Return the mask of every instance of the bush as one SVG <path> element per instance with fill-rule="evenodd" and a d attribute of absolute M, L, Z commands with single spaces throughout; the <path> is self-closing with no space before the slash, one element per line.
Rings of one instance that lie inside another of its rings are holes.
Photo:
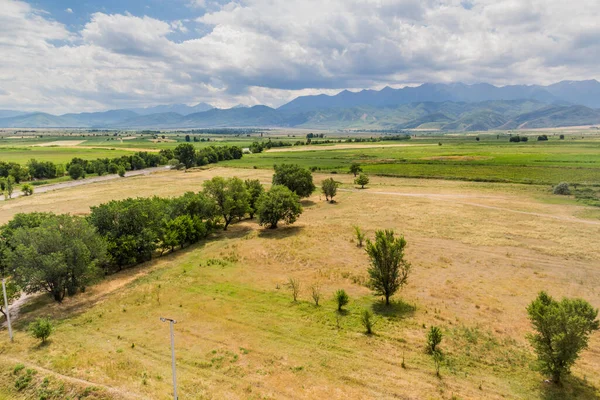
<path fill-rule="evenodd" d="M 315 302 L 315 306 L 319 306 L 319 301 L 321 297 L 321 293 L 320 286 L 317 284 L 315 284 L 311 286 L 311 296 L 314 302 Z"/>
<path fill-rule="evenodd" d="M 363 189 L 365 188 L 363 187 L 369 183 L 369 177 L 366 175 L 361 173 L 355 180 L 354 183 L 362 186 L 360 187 Z"/>
<path fill-rule="evenodd" d="M 85 177 L 85 172 L 83 168 L 80 164 L 76 163 L 74 164 L 73 164 L 69 167 L 68 172 L 69 176 L 74 180 Z"/>
<path fill-rule="evenodd" d="M 33 186 L 30 184 L 24 184 L 21 189 L 24 196 L 29 196 L 33 194 L 34 190 Z"/>
<path fill-rule="evenodd" d="M 297 302 L 298 297 L 300 288 L 300 282 L 298 279 L 294 278 L 289 278 L 288 281 L 288 286 L 290 289 L 292 293 L 293 301 Z"/>
<path fill-rule="evenodd" d="M 123 166 L 119 166 L 117 170 L 118 175 L 121 177 L 125 177 L 126 170 L 125 169 Z"/>
<path fill-rule="evenodd" d="M 366 334 L 372 334 L 372 329 L 374 324 L 373 317 L 372 313 L 368 310 L 366 309 L 362 311 L 361 318 L 361 322 L 364 328 L 365 328 Z"/>
<path fill-rule="evenodd" d="M 559 137 L 560 140 L 564 140 L 565 139 L 565 135 L 563 134 L 562 133 Z"/>
<path fill-rule="evenodd" d="M 350 173 L 352 173 L 355 177 L 360 173 L 363 171 L 361 166 L 357 163 L 352 163 L 350 167 Z"/>
<path fill-rule="evenodd" d="M 436 351 L 438 351 L 436 347 L 441 343 L 443 336 L 441 331 L 440 328 L 436 327 L 437 326 L 432 326 L 428 332 L 427 335 L 427 351 L 428 353 L 433 355 Z"/>
<path fill-rule="evenodd" d="M 337 194 L 337 190 L 339 185 L 338 181 L 337 183 L 333 178 L 329 178 L 322 181 L 322 191 L 323 193 L 326 197 L 326 201 L 334 202 L 333 198 Z"/>
<path fill-rule="evenodd" d="M 547 135 L 541 135 L 537 137 L 537 140 L 540 141 L 548 141 L 548 139 Z"/>
<path fill-rule="evenodd" d="M 342 311 L 343 306 L 347 305 L 349 302 L 349 297 L 347 293 L 342 289 L 340 289 L 335 292 L 334 299 L 336 302 L 338 306 L 338 311 Z"/>
<path fill-rule="evenodd" d="M 272 183 L 274 185 L 281 185 L 285 186 L 295 193 L 301 198 L 309 197 L 316 188 L 313 182 L 313 178 L 310 171 L 297 165 L 286 164 L 274 165 L 275 172 L 273 176 Z"/>
<path fill-rule="evenodd" d="M 53 330 L 52 322 L 47 318 L 39 318 L 32 322 L 29 326 L 29 331 L 32 336 L 37 339 L 41 340 L 42 343 L 45 343 L 48 338 L 51 334 Z"/>
<path fill-rule="evenodd" d="M 357 226 L 354 226 L 356 241 L 357 239 L 357 247 L 362 247 L 364 242 L 365 236 L 364 232 L 362 232 L 361 228 Z"/>
<path fill-rule="evenodd" d="M 294 223 L 303 210 L 297 195 L 285 186 L 279 185 L 275 185 L 267 192 L 261 194 L 257 202 L 257 212 L 260 226 L 267 226 L 271 229 L 277 228 L 278 222 L 283 219 L 288 225 Z"/>
<path fill-rule="evenodd" d="M 564 182 L 561 182 L 553 188 L 553 193 L 557 195 L 570 195 L 571 193 L 568 183 Z"/>

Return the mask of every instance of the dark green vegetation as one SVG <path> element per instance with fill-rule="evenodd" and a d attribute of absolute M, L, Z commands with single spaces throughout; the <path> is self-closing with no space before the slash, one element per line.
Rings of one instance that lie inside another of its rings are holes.
<path fill-rule="evenodd" d="M 224 165 L 239 167 L 272 168 L 273 164 L 290 163 L 298 164 L 306 168 L 315 168 L 325 172 L 348 172 L 352 163 L 359 163 L 366 174 L 374 175 L 417 178 L 433 178 L 475 181 L 544 184 L 552 185 L 564 182 L 592 185 L 600 184 L 600 141 L 596 138 L 584 139 L 571 137 L 563 140 L 551 136 L 549 141 L 530 141 L 526 143 L 508 143 L 509 136 L 505 134 L 482 136 L 480 141 L 476 141 L 474 137 L 438 137 L 430 139 L 411 140 L 411 146 L 397 147 L 383 145 L 377 148 L 369 148 L 318 150 L 286 152 L 268 152 L 257 155 L 249 155 L 242 160 L 234 163 L 229 162 Z M 437 146 L 438 141 L 442 142 L 444 146 Z"/>
<path fill-rule="evenodd" d="M 32 336 L 37 339 L 41 340 L 42 343 L 45 343 L 49 336 L 51 335 L 53 328 L 51 321 L 47 318 L 39 318 L 32 322 L 29 326 L 29 330 Z"/>
<path fill-rule="evenodd" d="M 600 324 L 597 318 L 598 310 L 593 308 L 589 303 L 581 299 L 569 299 L 565 298 L 558 302 L 544 292 L 541 292 L 535 300 L 528 306 L 527 311 L 536 333 L 530 336 L 531 343 L 537 353 L 539 367 L 542 372 L 551 376 L 553 382 L 559 383 L 562 377 L 570 372 L 570 369 L 583 349 L 587 348 L 590 334 L 600 328 Z"/>
<path fill-rule="evenodd" d="M 272 183 L 274 185 L 284 185 L 301 198 L 309 197 L 316 188 L 313 182 L 312 175 L 310 171 L 295 164 L 282 164 L 274 166 L 275 174 L 274 172 Z"/>
<path fill-rule="evenodd" d="M 298 195 L 283 185 L 273 185 L 269 191 L 261 194 L 257 201 L 257 210 L 260 225 L 266 226 L 272 229 L 277 228 L 278 223 L 282 220 L 288 224 L 294 223 L 303 211 Z"/>
<path fill-rule="evenodd" d="M 368 270 L 369 278 L 368 286 L 373 290 L 375 295 L 382 296 L 385 298 L 385 305 L 390 306 L 390 297 L 406 284 L 411 270 L 411 264 L 404 259 L 404 250 L 406 246 L 406 241 L 403 236 L 396 238 L 393 231 L 389 230 L 380 230 L 376 232 L 374 243 L 368 238 L 366 244 L 366 251 L 369 256 L 371 266 Z"/>

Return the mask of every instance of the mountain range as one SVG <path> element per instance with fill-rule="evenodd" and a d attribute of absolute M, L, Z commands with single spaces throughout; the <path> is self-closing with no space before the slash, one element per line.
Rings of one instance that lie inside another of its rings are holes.
<path fill-rule="evenodd" d="M 386 87 L 381 90 L 343 91 L 333 96 L 321 95 L 299 97 L 276 109 L 261 105 L 252 107 L 238 106 L 228 109 L 217 109 L 206 103 L 189 106 L 183 104 L 163 105 L 147 108 L 113 110 L 101 112 L 55 115 L 44 113 L 27 113 L 22 111 L 0 110 L 0 127 L 13 128 L 82 128 L 137 129 L 200 128 L 217 127 L 288 127 L 334 129 L 436 129 L 448 131 L 475 131 L 495 129 L 518 129 L 600 124 L 600 83 L 595 80 L 581 81 L 564 81 L 549 86 L 521 85 L 498 87 L 486 83 L 467 85 L 462 83 L 444 84 L 426 84 L 398 89 Z"/>

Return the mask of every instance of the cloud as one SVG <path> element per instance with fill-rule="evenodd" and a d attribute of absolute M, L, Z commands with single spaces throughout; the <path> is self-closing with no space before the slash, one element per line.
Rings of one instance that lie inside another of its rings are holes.
<path fill-rule="evenodd" d="M 74 11 L 70 8 L 66 8 L 64 11 L 70 14 L 74 13 L 72 12 Z"/>
<path fill-rule="evenodd" d="M 276 106 L 300 94 L 331 93 L 343 88 L 368 88 L 429 82 L 463 81 L 469 83 L 485 81 L 496 84 L 549 83 L 562 80 L 599 78 L 600 49 L 597 0 L 466 0 L 238 0 L 224 3 L 189 0 L 190 19 L 170 21 L 128 14 L 94 13 L 80 30 L 71 32 L 63 25 L 23 1 L 0 0 L 0 42 L 3 58 L 0 68 L 0 87 L 9 94 L 0 98 L 0 108 L 19 108 L 61 112 L 151 105 L 159 103 L 207 101 L 221 106 L 264 103 Z"/>

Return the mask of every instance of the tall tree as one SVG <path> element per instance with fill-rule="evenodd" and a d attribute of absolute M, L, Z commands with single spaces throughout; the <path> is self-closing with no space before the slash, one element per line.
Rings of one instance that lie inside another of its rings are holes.
<path fill-rule="evenodd" d="M 283 164 L 279 165 L 275 165 L 274 168 L 275 172 L 272 181 L 273 185 L 284 185 L 299 196 L 301 198 L 309 197 L 316 188 L 313 182 L 313 178 L 310 171 L 297 165 L 287 164 Z"/>
<path fill-rule="evenodd" d="M 196 151 L 194 147 L 191 143 L 182 143 L 175 148 L 174 153 L 175 158 L 185 165 L 186 169 L 194 166 L 196 162 Z"/>
<path fill-rule="evenodd" d="M 296 194 L 286 187 L 282 185 L 275 185 L 267 192 L 262 194 L 259 199 L 257 208 L 258 212 L 260 225 L 267 226 L 271 229 L 277 228 L 279 221 L 283 220 L 288 224 L 294 223 L 302 212 L 302 207 Z"/>
<path fill-rule="evenodd" d="M 322 188 L 322 191 L 325 196 L 327 201 L 331 201 L 333 204 L 333 199 L 336 194 L 337 194 L 337 190 L 339 186 L 339 183 L 337 182 L 332 178 L 328 178 L 328 179 L 323 180 L 321 184 Z"/>
<path fill-rule="evenodd" d="M 370 259 L 371 266 L 368 270 L 369 278 L 368 286 L 374 291 L 376 295 L 384 296 L 386 305 L 389 305 L 389 298 L 399 289 L 407 283 L 408 277 L 411 270 L 411 265 L 404 258 L 404 250 L 407 244 L 403 236 L 396 238 L 392 230 L 380 230 L 376 232 L 376 238 L 374 243 L 367 239 L 366 246 L 366 251 Z"/>
<path fill-rule="evenodd" d="M 257 202 L 261 194 L 265 192 L 264 188 L 260 181 L 261 180 L 256 179 L 252 180 L 248 179 L 249 180 L 245 180 L 245 186 L 248 192 L 249 198 L 249 203 L 250 209 L 249 213 L 250 219 L 253 219 L 255 214 L 257 210 Z"/>
<path fill-rule="evenodd" d="M 237 177 L 225 179 L 221 177 L 215 177 L 204 183 L 204 194 L 213 200 L 218 211 L 224 219 L 224 230 L 226 230 L 230 223 L 236 218 L 242 218 L 250 210 L 249 201 L 249 196 L 243 181 Z"/>
<path fill-rule="evenodd" d="M 598 310 L 593 308 L 589 303 L 581 299 L 570 299 L 564 298 L 559 302 L 544 292 L 540 292 L 538 296 L 527 308 L 528 314 L 536 333 L 529 335 L 529 339 L 538 356 L 538 362 L 542 372 L 550 375 L 554 383 L 559 383 L 562 376 L 569 373 L 570 369 L 583 349 L 587 348 L 590 334 L 594 331 L 599 329 Z"/>

